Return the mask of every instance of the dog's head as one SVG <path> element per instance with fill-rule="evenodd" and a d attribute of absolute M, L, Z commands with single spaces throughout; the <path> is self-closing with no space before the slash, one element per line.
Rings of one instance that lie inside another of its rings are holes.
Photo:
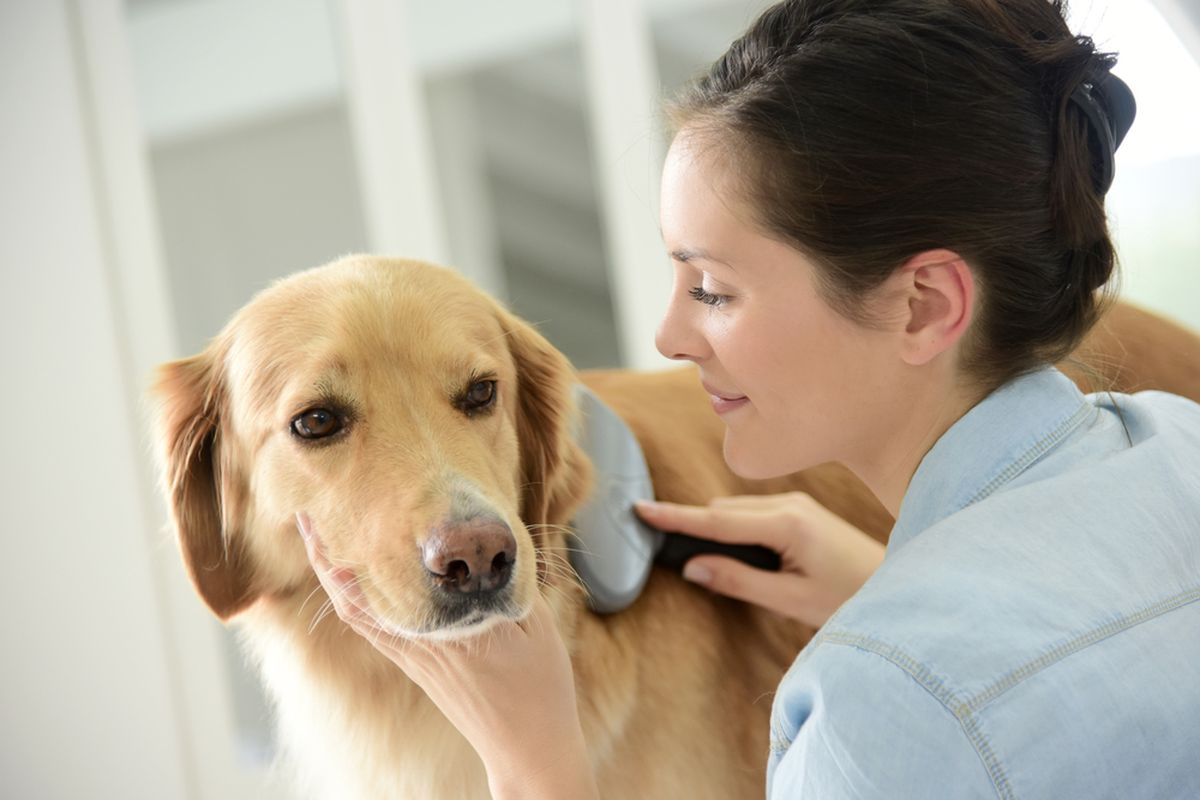
<path fill-rule="evenodd" d="M 353 257 L 287 278 L 255 297 L 201 354 L 161 366 L 154 392 L 159 404 L 157 434 L 163 482 L 184 561 L 198 593 L 219 617 L 227 620 L 262 597 L 309 591 L 314 580 L 297 529 L 297 514 L 306 516 L 333 564 L 352 570 L 373 611 L 396 633 L 447 638 L 475 633 L 501 618 L 521 618 L 531 606 L 541 581 L 566 578 L 559 527 L 585 494 L 591 470 L 571 437 L 573 368 L 542 336 L 453 271 L 425 263 Z"/>

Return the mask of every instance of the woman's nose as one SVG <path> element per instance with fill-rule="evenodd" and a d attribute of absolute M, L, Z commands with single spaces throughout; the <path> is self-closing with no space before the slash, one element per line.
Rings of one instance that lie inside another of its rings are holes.
<path fill-rule="evenodd" d="M 704 356 L 708 348 L 703 337 L 691 318 L 690 305 L 699 305 L 690 299 L 678 284 L 673 290 L 670 303 L 656 331 L 655 344 L 660 353 L 670 359 L 699 362 Z"/>

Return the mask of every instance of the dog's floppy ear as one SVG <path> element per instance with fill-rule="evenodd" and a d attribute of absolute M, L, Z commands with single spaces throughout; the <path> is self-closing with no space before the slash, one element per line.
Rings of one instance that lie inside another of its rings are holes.
<path fill-rule="evenodd" d="M 209 350 L 196 356 L 164 364 L 159 368 L 151 394 L 159 401 L 157 433 L 163 485 L 183 560 L 197 592 L 220 619 L 226 620 L 249 606 L 256 598 L 241 536 L 230 527 L 242 524 L 236 515 L 244 506 L 246 487 L 220 452 L 220 425 L 225 396 L 216 358 Z"/>
<path fill-rule="evenodd" d="M 516 368 L 518 387 L 517 431 L 520 449 L 522 484 L 521 519 L 527 523 L 563 523 L 576 504 L 582 500 L 591 472 L 583 454 L 572 435 L 571 427 L 574 410 L 572 387 L 578 379 L 571 362 L 530 325 L 502 309 L 500 318 Z"/>

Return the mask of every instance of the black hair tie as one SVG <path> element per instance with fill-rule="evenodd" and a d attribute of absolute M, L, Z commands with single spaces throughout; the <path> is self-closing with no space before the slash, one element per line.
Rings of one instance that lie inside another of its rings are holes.
<path fill-rule="evenodd" d="M 1136 103 L 1132 92 L 1126 83 L 1112 73 L 1106 73 L 1098 81 L 1081 83 L 1072 93 L 1069 100 L 1077 105 L 1084 113 L 1089 122 L 1089 149 L 1093 154 L 1093 180 L 1099 194 L 1104 195 L 1111 186 L 1115 175 L 1115 153 L 1131 126 L 1136 115 Z"/>

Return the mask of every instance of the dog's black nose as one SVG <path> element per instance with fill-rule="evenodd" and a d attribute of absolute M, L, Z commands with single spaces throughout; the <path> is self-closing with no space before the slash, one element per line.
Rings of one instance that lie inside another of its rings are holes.
<path fill-rule="evenodd" d="M 422 550 L 424 564 L 432 575 L 435 584 L 447 591 L 465 593 L 491 593 L 500 590 L 509 583 L 516 554 L 516 542 L 508 525 L 496 518 L 478 519 L 439 527 L 424 544 Z"/>

